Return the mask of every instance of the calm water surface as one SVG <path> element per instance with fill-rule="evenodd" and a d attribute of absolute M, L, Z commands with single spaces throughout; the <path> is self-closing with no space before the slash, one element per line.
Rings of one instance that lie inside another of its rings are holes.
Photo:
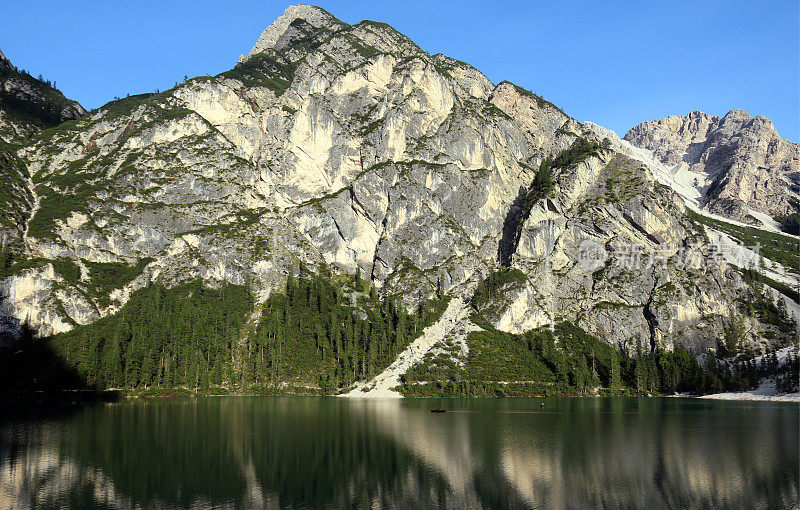
<path fill-rule="evenodd" d="M 792 508 L 798 505 L 800 479 L 800 405 L 783 403 L 731 402 L 672 398 L 555 399 L 524 399 L 361 401 L 332 398 L 230 398 L 133 400 L 99 405 L 49 417 L 0 408 L 0 508 L 189 508 L 382 508 L 703 508 Z M 447 414 L 430 414 L 431 407 L 447 407 Z"/>

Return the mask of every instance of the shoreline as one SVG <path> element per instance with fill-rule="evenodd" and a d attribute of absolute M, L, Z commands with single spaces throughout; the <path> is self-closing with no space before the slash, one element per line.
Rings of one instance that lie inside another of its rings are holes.
<path fill-rule="evenodd" d="M 766 379 L 756 388 L 751 390 L 738 392 L 726 392 L 699 396 L 699 398 L 722 400 L 770 401 L 787 402 L 793 402 L 800 403 L 800 392 L 780 394 L 776 391 L 776 385 L 774 380 L 770 379 Z"/>
<path fill-rule="evenodd" d="M 739 392 L 735 393 L 721 393 L 694 397 L 700 399 L 719 400 L 742 401 L 780 402 L 790 402 L 800 404 L 800 393 L 792 393 L 781 395 L 759 395 L 752 392 Z"/>
<path fill-rule="evenodd" d="M 789 402 L 800 403 L 800 392 L 778 394 L 774 382 L 766 379 L 762 384 L 752 390 L 701 395 L 690 393 L 660 394 L 646 394 L 642 395 L 628 394 L 543 395 L 522 395 L 459 397 L 425 396 L 405 396 L 399 393 L 392 395 L 380 396 L 347 392 L 335 394 L 322 394 L 307 391 L 311 388 L 304 387 L 305 392 L 220 392 L 193 392 L 186 388 L 159 389 L 155 391 L 140 391 L 117 388 L 109 390 L 75 389 L 70 390 L 66 389 L 51 391 L 22 391 L 6 393 L 0 393 L 0 401 L 38 401 L 42 403 L 52 403 L 61 402 L 75 404 L 106 402 L 134 399 L 175 398 L 232 397 L 316 397 L 347 398 L 353 400 L 384 400 L 417 399 L 434 398 L 438 399 L 535 398 L 613 398 L 617 397 L 636 398 L 688 398 L 713 400 Z"/>
<path fill-rule="evenodd" d="M 330 395 L 302 394 L 262 394 L 254 393 L 232 394 L 178 394 L 150 395 L 125 394 L 112 397 L 101 395 L 94 395 L 90 397 L 75 398 L 74 394 L 34 394 L 19 393 L 12 395 L 0 395 L 0 401 L 11 402 L 24 402 L 42 404 L 57 404 L 80 405 L 100 403 L 111 403 L 129 400 L 134 400 L 190 398 L 218 398 L 222 397 L 245 398 L 318 398 L 327 397 L 336 399 L 346 396 L 342 394 Z M 487 399 L 505 399 L 528 398 L 534 399 L 549 398 L 568 398 L 572 399 L 601 398 L 685 398 L 710 400 L 800 403 L 800 392 L 780 395 L 763 395 L 754 390 L 746 392 L 731 392 L 703 395 L 682 394 L 664 395 L 539 395 L 513 396 L 449 397 L 426 396 L 422 397 L 351 397 L 347 400 L 357 401 L 441 399 L 447 400 L 466 399 L 482 400 Z"/>
<path fill-rule="evenodd" d="M 741 392 L 728 392 L 698 396 L 695 398 L 715 400 L 757 401 L 786 402 L 800 403 L 800 392 L 790 393 L 780 395 L 774 394 L 765 394 L 756 390 Z"/>

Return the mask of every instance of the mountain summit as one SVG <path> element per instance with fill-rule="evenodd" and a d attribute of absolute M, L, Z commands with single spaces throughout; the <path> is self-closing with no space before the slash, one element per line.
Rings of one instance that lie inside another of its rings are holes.
<path fill-rule="evenodd" d="M 283 14 L 271 25 L 264 30 L 251 51 L 246 55 L 240 57 L 241 62 L 252 56 L 270 49 L 281 50 L 307 40 L 312 36 L 319 37 L 320 34 L 329 34 L 348 26 L 323 9 L 315 6 L 301 4 L 288 7 Z"/>
<path fill-rule="evenodd" d="M 638 146 L 650 150 L 665 164 L 689 172 L 702 192 L 704 202 L 712 212 L 750 223 L 761 224 L 759 220 L 751 215 L 752 211 L 780 217 L 796 212 L 800 199 L 800 145 L 781 138 L 770 120 L 762 116 L 751 117 L 745 110 L 731 110 L 722 118 L 696 111 L 684 116 L 669 116 L 663 119 L 642 123 L 633 128 L 625 135 L 625 139 Z"/>

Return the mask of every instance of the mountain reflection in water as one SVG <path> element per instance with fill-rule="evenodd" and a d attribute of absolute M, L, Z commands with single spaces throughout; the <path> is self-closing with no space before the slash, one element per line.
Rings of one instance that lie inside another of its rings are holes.
<path fill-rule="evenodd" d="M 436 400 L 354 400 L 331 398 L 228 398 L 134 400 L 81 409 L 68 416 L 26 418 L 18 416 L 0 416 L 0 508 L 61 507 L 172 508 L 237 507 L 479 508 L 682 507 L 791 507 L 798 504 L 800 461 L 798 431 L 800 420 L 797 404 L 650 398 L 544 399 L 545 409 L 539 409 L 540 399 Z M 431 407 L 447 407 L 446 414 L 430 414 Z"/>

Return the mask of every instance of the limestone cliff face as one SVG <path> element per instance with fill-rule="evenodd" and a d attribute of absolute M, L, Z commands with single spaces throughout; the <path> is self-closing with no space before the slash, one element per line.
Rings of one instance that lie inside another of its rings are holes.
<path fill-rule="evenodd" d="M 783 216 L 796 211 L 800 189 L 800 146 L 780 137 L 770 120 L 760 115 L 752 118 L 745 110 L 732 110 L 722 118 L 696 111 L 684 116 L 671 116 L 637 125 L 626 134 L 625 139 L 637 146 L 650 150 L 667 165 L 678 168 L 682 167 L 694 173 L 706 204 L 710 211 L 753 224 L 756 220 L 747 213 L 752 210 L 774 216 Z"/>
<path fill-rule="evenodd" d="M 723 311 L 723 305 L 748 290 L 732 270 L 721 264 L 706 273 L 692 274 L 673 265 L 656 270 L 623 270 L 611 265 L 605 273 L 579 271 L 579 249 L 588 239 L 614 252 L 633 239 L 647 250 L 678 250 L 687 237 L 696 237 L 703 251 L 708 245 L 683 216 L 682 200 L 654 179 L 652 171 L 666 172 L 653 157 L 594 124 L 578 122 L 547 101 L 507 82 L 495 86 L 475 68 L 442 55 L 430 55 L 388 25 L 366 21 L 349 26 L 317 7 L 293 6 L 261 35 L 254 48 L 230 71 L 214 77 L 197 77 L 168 91 L 118 100 L 71 122 L 39 134 L 17 152 L 30 175 L 31 212 L 21 233 L 28 262 L 2 281 L 0 311 L 8 324 L 27 318 L 44 333 L 63 331 L 117 310 L 133 291 L 154 280 L 169 286 L 200 276 L 207 284 L 248 283 L 261 300 L 302 263 L 309 268 L 368 275 L 383 293 L 401 294 L 409 305 L 438 288 L 468 297 L 483 276 L 505 264 L 524 270 L 528 282 L 498 303 L 497 326 L 511 330 L 526 329 L 565 316 L 614 343 L 668 344 L 686 339 L 707 346 L 737 311 Z M 579 139 L 605 146 L 586 158 L 555 168 L 555 188 L 525 211 L 525 199 L 542 161 L 574 146 Z M 99 274 L 117 274 L 113 284 L 98 285 Z M 765 328 L 752 322 L 753 339 Z"/>
<path fill-rule="evenodd" d="M 633 351 L 639 346 L 671 348 L 676 342 L 701 350 L 715 345 L 720 332 L 735 321 L 742 320 L 752 332 L 764 332 L 764 328 L 735 305 L 736 299 L 750 291 L 736 272 L 715 260 L 703 228 L 685 219 L 683 202 L 673 192 L 656 182 L 648 169 L 639 162 L 610 149 L 603 150 L 572 167 L 561 169 L 551 196 L 537 203 L 524 223 L 513 265 L 529 276 L 525 282 L 509 289 L 506 299 L 509 306 L 496 315 L 498 328 L 517 332 L 552 323 L 560 318 L 569 318 L 598 337 Z M 769 342 L 757 341 L 759 347 L 766 347 Z"/>

